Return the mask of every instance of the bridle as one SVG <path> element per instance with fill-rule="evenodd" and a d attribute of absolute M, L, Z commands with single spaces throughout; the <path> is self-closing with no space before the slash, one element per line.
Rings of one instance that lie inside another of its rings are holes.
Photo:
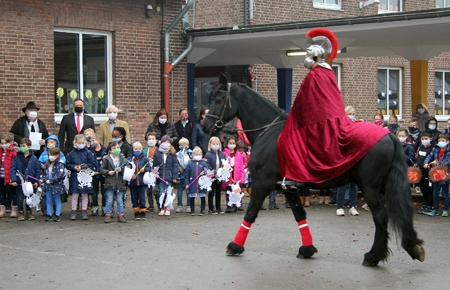
<path fill-rule="evenodd" d="M 213 126 L 214 130 L 219 130 L 223 128 L 226 124 L 223 120 L 223 116 L 228 102 L 228 106 L 231 110 L 232 107 L 231 102 L 231 93 L 230 95 L 231 87 L 231 83 L 227 83 L 227 90 L 219 90 L 220 93 L 227 93 L 224 101 L 224 105 L 220 108 L 219 113 L 218 115 L 210 114 L 206 114 L 206 116 L 212 118 L 216 120 Z M 254 132 L 259 131 L 264 129 L 264 131 L 259 135 L 262 135 L 268 128 L 285 122 L 285 120 L 278 121 L 278 120 L 281 116 L 282 115 L 278 115 L 272 122 L 268 124 L 255 129 L 250 129 L 246 130 L 242 129 L 237 129 L 238 131 L 243 132 Z M 205 121 L 210 122 L 206 117 L 205 120 Z"/>

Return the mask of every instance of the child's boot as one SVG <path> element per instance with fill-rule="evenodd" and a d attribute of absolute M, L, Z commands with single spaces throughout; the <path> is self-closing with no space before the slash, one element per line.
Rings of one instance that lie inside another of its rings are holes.
<path fill-rule="evenodd" d="M 32 213 L 31 211 L 26 211 L 26 216 L 25 216 L 27 220 L 35 220 L 35 218 Z"/>
<path fill-rule="evenodd" d="M 161 209 L 159 213 L 158 214 L 159 216 L 163 216 L 165 213 L 165 209 Z"/>
<path fill-rule="evenodd" d="M 248 192 L 248 190 L 245 186 L 243 189 L 242 187 L 243 194 L 244 192 L 244 196 L 246 197 L 250 196 Z"/>
<path fill-rule="evenodd" d="M 5 216 L 6 212 L 6 207 L 4 205 L 0 205 L 0 218 L 3 218 Z"/>
<path fill-rule="evenodd" d="M 325 199 L 324 204 L 327 205 L 329 204 L 331 200 L 329 196 L 326 196 Z"/>
<path fill-rule="evenodd" d="M 18 206 L 13 206 L 15 205 L 11 206 L 11 209 L 10 218 L 17 218 L 18 216 Z"/>
<path fill-rule="evenodd" d="M 118 222 L 125 223 L 126 223 L 126 220 L 123 213 L 120 213 L 118 217 Z"/>
<path fill-rule="evenodd" d="M 104 222 L 106 223 L 110 223 L 111 221 L 111 215 L 109 214 L 105 214 L 105 218 Z"/>
<path fill-rule="evenodd" d="M 300 201 L 303 206 L 305 203 L 305 197 L 304 196 L 300 196 Z"/>
<path fill-rule="evenodd" d="M 304 206 L 307 207 L 311 206 L 310 205 L 310 196 L 305 196 Z"/>
<path fill-rule="evenodd" d="M 323 205 L 325 202 L 325 197 L 324 196 L 320 196 L 318 204 L 321 205 Z"/>
<path fill-rule="evenodd" d="M 23 212 L 19 212 L 18 217 L 18 221 L 25 221 L 25 217 Z"/>
<path fill-rule="evenodd" d="M 166 216 L 170 216 L 170 208 L 169 207 L 165 207 L 164 210 L 165 210 L 164 215 Z"/>
<path fill-rule="evenodd" d="M 141 221 L 142 220 L 146 220 L 146 209 L 144 208 L 142 208 L 140 214 Z"/>
<path fill-rule="evenodd" d="M 83 220 L 88 220 L 88 218 L 89 220 L 88 215 L 86 210 L 82 210 L 81 215 Z"/>
<path fill-rule="evenodd" d="M 135 207 L 133 208 L 134 214 L 134 219 L 136 220 L 140 220 L 141 218 L 141 214 L 139 210 L 140 210 L 139 207 Z"/>
<path fill-rule="evenodd" d="M 77 210 L 73 210 L 71 211 L 70 220 L 76 220 L 77 212 Z"/>

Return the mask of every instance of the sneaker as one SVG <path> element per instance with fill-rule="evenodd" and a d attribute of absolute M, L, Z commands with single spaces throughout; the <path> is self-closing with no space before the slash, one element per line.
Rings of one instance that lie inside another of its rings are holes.
<path fill-rule="evenodd" d="M 176 212 L 177 213 L 181 213 L 182 211 L 182 207 L 178 206 L 180 207 L 177 207 Z"/>
<path fill-rule="evenodd" d="M 435 216 L 439 215 L 439 211 L 437 210 L 433 210 L 429 212 L 426 214 L 430 216 Z"/>
<path fill-rule="evenodd" d="M 48 222 L 52 220 L 52 216 L 48 215 L 47 215 L 45 219 L 45 222 Z"/>
<path fill-rule="evenodd" d="M 449 216 L 449 212 L 446 210 L 443 211 L 441 216 L 444 217 L 448 217 Z"/>
<path fill-rule="evenodd" d="M 86 212 L 85 210 L 81 212 L 82 220 L 88 220 L 89 218 L 88 217 L 87 210 Z"/>
<path fill-rule="evenodd" d="M 219 208 L 216 212 L 220 215 L 224 214 L 224 211 L 220 209 Z"/>
<path fill-rule="evenodd" d="M 190 214 L 190 216 L 195 216 L 195 212 L 193 211 L 191 211 Z"/>
<path fill-rule="evenodd" d="M 18 216 L 18 221 L 25 221 L 25 218 L 24 213 L 19 213 Z"/>
<path fill-rule="evenodd" d="M 337 209 L 336 214 L 338 216 L 345 216 L 345 214 L 344 209 L 340 208 L 341 209 Z"/>
<path fill-rule="evenodd" d="M 427 210 L 423 205 L 418 211 L 419 214 L 426 214 L 430 211 L 427 211 Z"/>
<path fill-rule="evenodd" d="M 103 208 L 102 206 L 102 216 L 105 216 L 106 209 L 105 205 Z"/>
<path fill-rule="evenodd" d="M 141 215 L 140 212 L 134 212 L 134 219 L 136 220 L 140 220 L 141 219 Z"/>
<path fill-rule="evenodd" d="M 186 211 L 186 213 L 191 213 L 191 209 L 190 206 L 187 206 Z"/>
<path fill-rule="evenodd" d="M 267 210 L 267 206 L 266 208 L 263 204 L 260 209 L 261 210 Z M 238 209 L 241 210 L 241 208 Z M 243 209 L 242 208 L 242 210 L 243 210 Z"/>
<path fill-rule="evenodd" d="M 97 216 L 98 214 L 99 207 L 98 209 L 98 207 L 94 207 L 93 206 L 91 215 L 93 216 Z"/>
<path fill-rule="evenodd" d="M 201 210 L 199 214 L 199 216 L 204 216 L 205 215 L 205 211 L 203 210 Z"/>
<path fill-rule="evenodd" d="M 209 210 L 209 214 L 213 215 L 217 215 L 219 213 L 215 210 Z"/>
<path fill-rule="evenodd" d="M 359 214 L 357 210 L 356 211 L 355 207 L 351 207 L 349 211 L 349 214 L 353 216 L 359 216 Z"/>
<path fill-rule="evenodd" d="M 105 218 L 104 222 L 106 223 L 110 223 L 111 222 L 111 218 L 110 214 L 105 214 Z"/>
<path fill-rule="evenodd" d="M 416 186 L 415 189 L 416 194 L 420 194 L 421 192 L 420 187 Z"/>
<path fill-rule="evenodd" d="M 60 216 L 59 215 L 55 215 L 55 217 L 53 221 L 55 222 L 59 222 L 60 220 Z"/>
<path fill-rule="evenodd" d="M 147 209 L 147 211 L 154 211 L 155 207 L 154 209 L 154 206 L 149 206 Z"/>
<path fill-rule="evenodd" d="M 142 220 L 146 220 L 146 212 L 141 211 L 140 214 L 141 221 Z"/>
<path fill-rule="evenodd" d="M 336 206 L 337 204 L 337 202 L 333 200 L 329 202 L 328 205 L 329 206 Z"/>
<path fill-rule="evenodd" d="M 76 220 L 77 212 L 76 210 L 73 210 L 71 211 L 70 220 Z"/>
<path fill-rule="evenodd" d="M 158 214 L 158 216 L 163 216 L 165 212 L 165 210 L 161 210 Z"/>

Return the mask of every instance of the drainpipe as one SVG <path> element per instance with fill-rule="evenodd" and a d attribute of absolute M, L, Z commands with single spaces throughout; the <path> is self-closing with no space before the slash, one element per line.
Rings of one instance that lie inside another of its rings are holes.
<path fill-rule="evenodd" d="M 169 75 L 172 71 L 175 65 L 179 63 L 190 51 L 192 48 L 192 37 L 188 38 L 188 47 L 174 62 L 170 63 L 169 58 L 169 43 L 170 33 L 177 24 L 184 16 L 188 11 L 193 4 L 193 0 L 187 0 L 185 7 L 182 10 L 176 17 L 173 21 L 167 28 L 164 33 L 164 62 L 163 81 L 164 103 L 164 108 L 170 116 L 170 90 Z"/>
<path fill-rule="evenodd" d="M 252 25 L 254 24 L 254 19 L 253 15 L 254 7 L 254 0 L 249 0 L 249 24 Z"/>

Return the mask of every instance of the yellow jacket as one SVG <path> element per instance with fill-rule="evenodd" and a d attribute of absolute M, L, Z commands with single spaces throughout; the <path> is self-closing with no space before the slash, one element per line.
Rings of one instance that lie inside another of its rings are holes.
<path fill-rule="evenodd" d="M 102 144 L 106 146 L 112 141 L 110 126 L 110 124 L 109 120 L 100 125 L 99 130 L 99 136 L 101 143 Z M 126 133 L 126 138 L 127 142 L 131 144 L 131 136 L 129 130 L 129 126 L 127 122 L 116 119 L 116 122 L 115 127 L 122 127 L 125 129 Z"/>

